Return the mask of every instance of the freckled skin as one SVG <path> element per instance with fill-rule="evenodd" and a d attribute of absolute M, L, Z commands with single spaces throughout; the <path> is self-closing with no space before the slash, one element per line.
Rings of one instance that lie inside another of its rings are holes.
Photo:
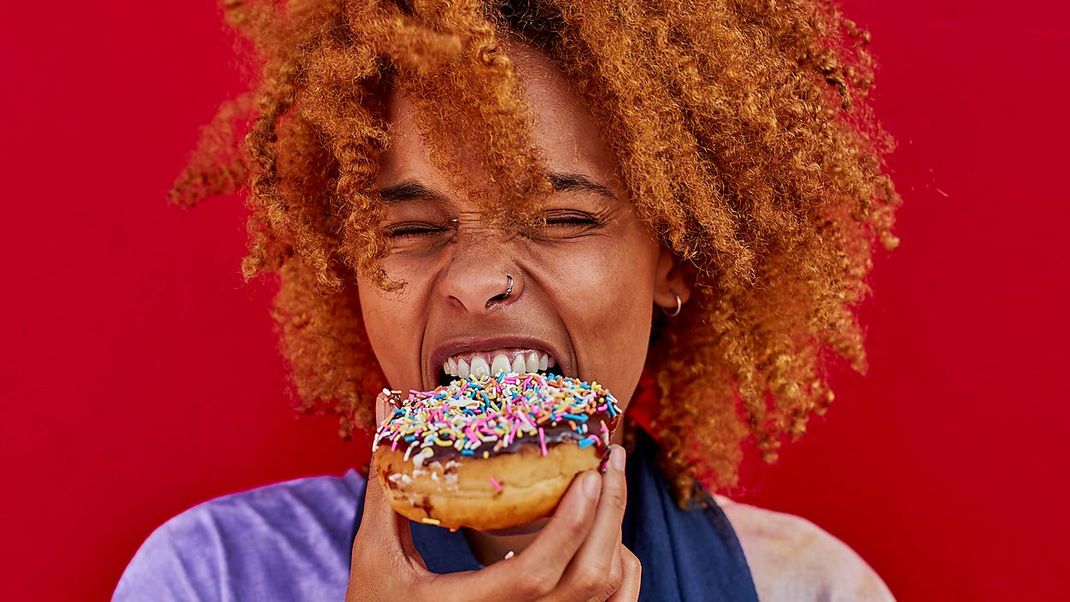
<path fill-rule="evenodd" d="M 392 251 L 383 264 L 389 277 L 407 282 L 403 294 L 386 294 L 362 277 L 359 281 L 360 300 L 369 340 L 391 386 L 402 390 L 432 388 L 427 372 L 438 374 L 438 367 L 426 367 L 434 345 L 449 338 L 477 334 L 523 334 L 551 342 L 561 351 L 560 370 L 586 380 L 598 380 L 617 396 L 624 408 L 634 391 L 645 362 L 654 304 L 674 309 L 676 293 L 686 302 L 688 291 L 671 252 L 661 246 L 637 216 L 624 187 L 615 176 L 617 163 L 580 99 L 548 58 L 525 46 L 510 43 L 509 50 L 519 72 L 525 97 L 535 117 L 534 139 L 552 172 L 581 174 L 611 190 L 613 198 L 588 190 L 556 191 L 546 206 L 551 225 L 539 237 L 506 237 L 488 226 L 476 203 L 453 190 L 433 164 L 413 119 L 411 106 L 402 95 L 393 97 L 389 105 L 390 143 L 382 158 L 376 188 L 413 180 L 441 194 L 445 200 L 410 199 L 390 204 L 387 227 L 417 228 L 392 236 Z M 487 301 L 505 291 L 508 273 L 514 277 L 514 293 L 504 302 L 487 306 Z M 585 219 L 593 216 L 595 223 L 576 223 L 577 215 Z M 481 177 L 473 170 L 464 177 Z"/>

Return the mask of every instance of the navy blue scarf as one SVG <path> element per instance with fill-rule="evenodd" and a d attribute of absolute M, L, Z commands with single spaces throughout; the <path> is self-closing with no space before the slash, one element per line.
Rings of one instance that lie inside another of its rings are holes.
<path fill-rule="evenodd" d="M 676 505 L 654 461 L 655 444 L 640 430 L 637 434 L 637 449 L 628 457 L 627 472 L 629 500 L 622 526 L 622 541 L 642 562 L 643 572 L 640 600 L 657 602 L 722 600 L 736 602 L 757 602 L 758 598 L 742 548 L 726 516 L 711 497 L 707 508 L 683 511 Z M 414 543 L 430 571 L 441 574 L 482 568 L 461 532 L 450 533 L 447 529 L 411 522 Z M 359 525 L 362 508 L 358 508 L 353 529 L 354 536 Z"/>

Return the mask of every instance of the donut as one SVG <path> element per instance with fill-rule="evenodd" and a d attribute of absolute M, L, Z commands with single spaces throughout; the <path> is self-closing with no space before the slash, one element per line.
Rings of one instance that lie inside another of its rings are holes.
<path fill-rule="evenodd" d="M 453 529 L 468 528 L 489 532 L 521 526 L 551 514 L 576 474 L 598 468 L 608 453 L 610 438 L 621 413 L 616 398 L 600 384 L 552 374 L 501 372 L 494 376 L 467 377 L 428 391 L 410 391 L 403 399 L 400 391 L 382 390 L 394 409 L 377 429 L 372 446 L 375 471 L 394 510 L 411 520 Z"/>

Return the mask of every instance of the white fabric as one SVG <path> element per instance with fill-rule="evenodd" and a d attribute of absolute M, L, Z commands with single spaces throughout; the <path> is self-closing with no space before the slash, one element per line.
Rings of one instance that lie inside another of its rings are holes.
<path fill-rule="evenodd" d="M 846 544 L 807 520 L 793 515 L 768 510 L 737 502 L 716 494 L 715 499 L 728 518 L 744 550 L 760 600 L 767 602 L 819 601 L 824 602 L 894 602 L 894 597 L 884 582 L 866 562 Z"/>

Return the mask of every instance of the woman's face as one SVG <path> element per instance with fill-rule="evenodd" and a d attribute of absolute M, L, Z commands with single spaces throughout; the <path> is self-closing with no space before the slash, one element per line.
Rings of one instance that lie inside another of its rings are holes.
<path fill-rule="evenodd" d="M 453 375 L 496 370 L 506 366 L 528 372 L 546 362 L 554 372 L 602 383 L 626 405 L 634 390 L 646 360 L 654 304 L 675 309 L 677 294 L 686 301 L 688 291 L 674 266 L 673 254 L 660 245 L 637 216 L 624 187 L 615 176 L 617 162 L 579 98 L 571 90 L 565 78 L 549 59 L 526 46 L 507 46 L 521 77 L 524 94 L 535 118 L 534 139 L 546 159 L 555 191 L 545 206 L 548 226 L 536 236 L 512 236 L 494 228 L 475 202 L 448 186 L 447 179 L 434 167 L 405 98 L 397 95 L 390 101 L 390 144 L 383 155 L 376 185 L 387 202 L 391 252 L 382 262 L 389 278 L 406 282 L 404 293 L 385 293 L 362 276 L 358 281 L 361 306 L 370 342 L 392 388 L 429 390 Z M 473 170 L 466 178 L 486 177 Z M 512 292 L 505 296 L 511 278 Z"/>

